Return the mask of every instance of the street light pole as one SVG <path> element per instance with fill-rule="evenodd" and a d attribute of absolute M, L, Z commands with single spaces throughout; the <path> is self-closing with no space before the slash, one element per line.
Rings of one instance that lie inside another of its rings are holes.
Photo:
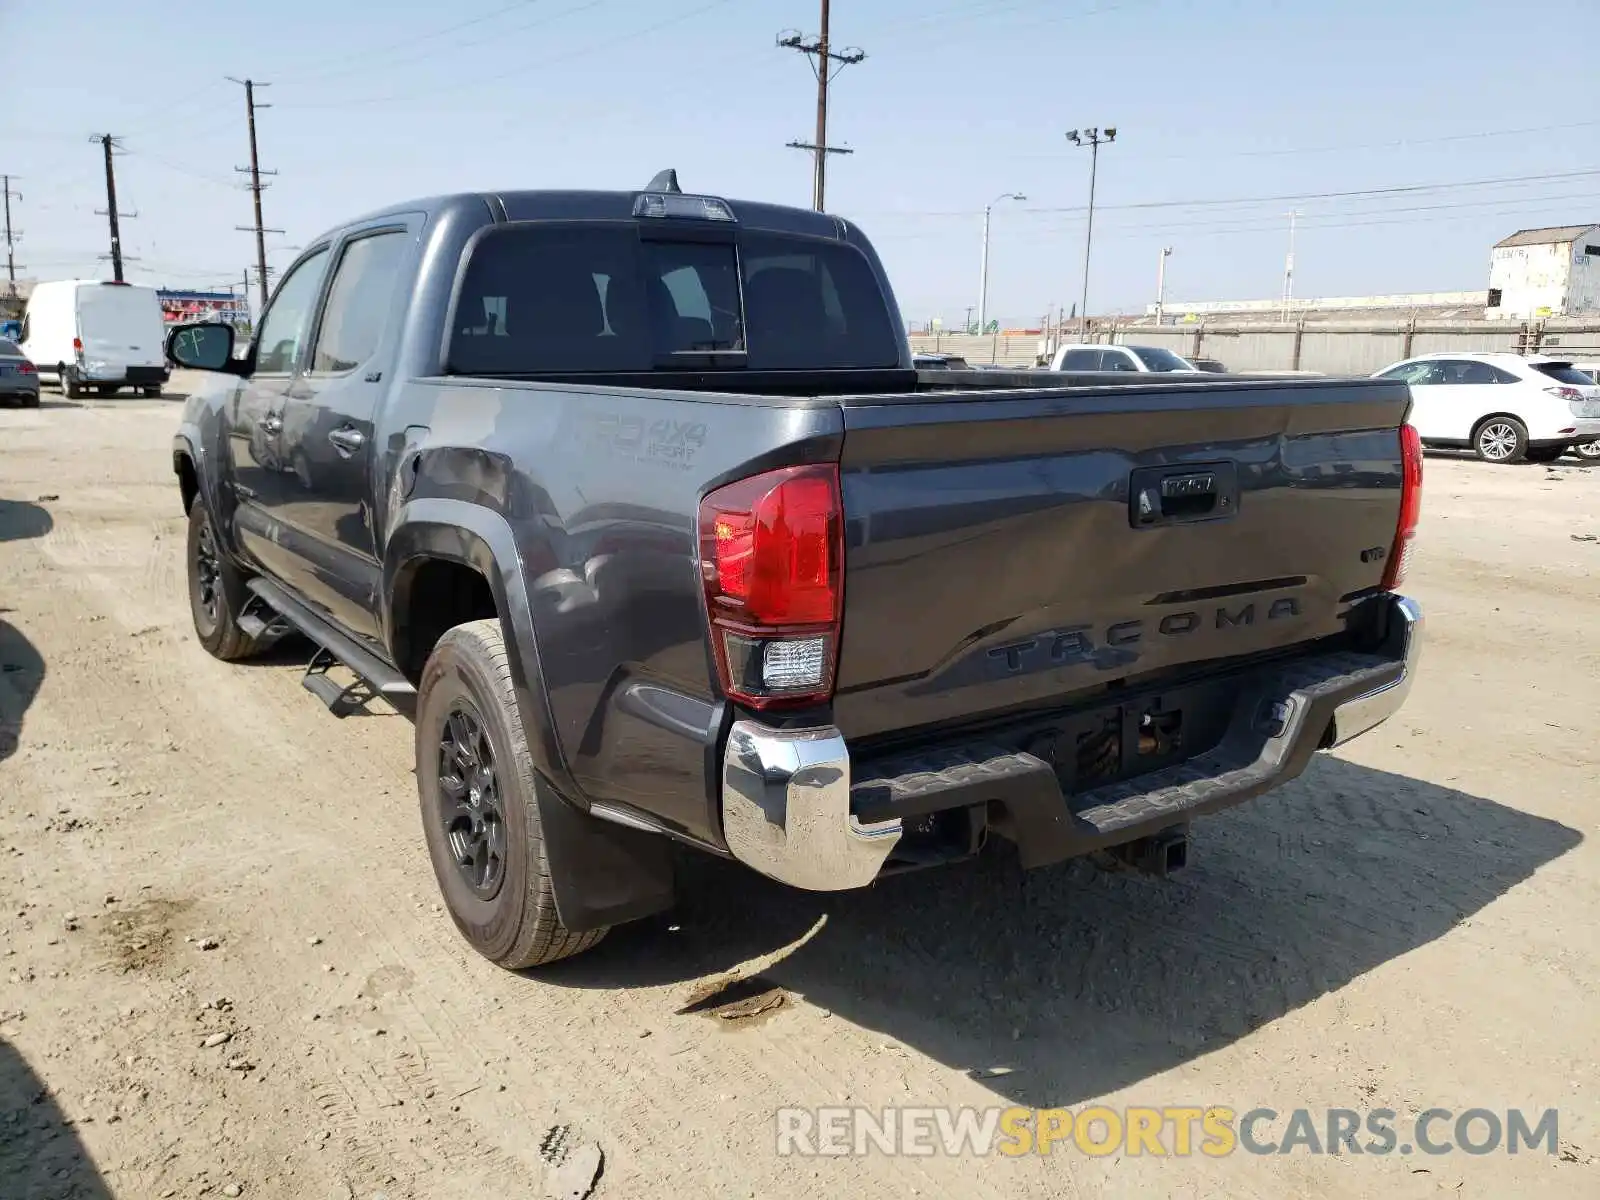
<path fill-rule="evenodd" d="M 1020 193 L 1006 193 L 997 197 L 986 206 L 984 211 L 980 292 L 978 308 L 979 315 L 978 330 L 980 334 L 986 329 L 986 315 L 991 217 L 992 208 L 998 203 L 1005 200 L 1026 201 L 1026 196 Z"/>
<path fill-rule="evenodd" d="M 1166 261 L 1172 254 L 1172 247 L 1162 247 L 1159 258 L 1158 269 L 1157 296 L 1155 309 L 1156 325 L 1162 325 L 1164 318 L 1164 288 Z"/>
<path fill-rule="evenodd" d="M 1098 146 L 1103 143 L 1108 144 L 1114 142 L 1117 131 L 1114 126 L 1103 129 L 1095 128 L 1069 131 L 1065 136 L 1076 146 L 1089 146 L 1091 150 L 1091 174 L 1087 220 L 1080 315 L 1081 328 L 1086 334 L 1088 326 L 1087 302 L 1097 168 Z"/>

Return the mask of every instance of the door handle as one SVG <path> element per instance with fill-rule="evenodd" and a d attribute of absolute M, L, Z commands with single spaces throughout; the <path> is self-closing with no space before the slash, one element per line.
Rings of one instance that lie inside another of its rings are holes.
<path fill-rule="evenodd" d="M 283 428 L 283 423 L 280 415 L 269 413 L 259 419 L 258 424 L 262 431 L 268 434 L 275 435 L 281 432 Z"/>
<path fill-rule="evenodd" d="M 343 427 L 332 431 L 328 435 L 328 439 L 340 453 L 348 455 L 355 453 L 364 445 L 365 439 L 364 434 L 358 429 L 347 427 Z"/>

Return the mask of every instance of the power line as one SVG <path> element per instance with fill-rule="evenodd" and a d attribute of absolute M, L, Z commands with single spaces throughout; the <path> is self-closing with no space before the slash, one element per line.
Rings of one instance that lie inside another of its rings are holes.
<path fill-rule="evenodd" d="M 458 80 L 436 88 L 411 90 L 380 96 L 324 103 L 280 105 L 286 109 L 328 111 L 361 106 L 401 104 L 442 94 L 457 95 L 591 54 L 609 51 L 624 43 L 648 37 L 667 28 L 731 4 L 735 0 L 712 0 L 682 13 L 561 54 L 533 57 L 523 65 L 508 71 L 490 75 L 475 75 L 464 82 Z M 588 0 L 588 2 L 555 16 L 562 16 L 594 6 L 603 0 Z"/>
<path fill-rule="evenodd" d="M 241 84 L 245 90 L 250 156 L 249 168 L 235 167 L 236 172 L 249 174 L 254 210 L 254 222 L 261 304 L 266 305 L 268 297 L 266 251 L 264 238 L 265 232 L 282 233 L 282 230 L 265 228 L 263 222 L 261 195 L 264 185 L 261 181 L 262 174 L 277 175 L 276 171 L 262 171 L 259 164 L 255 116 L 257 108 L 272 107 L 266 104 L 258 105 L 254 93 L 257 86 L 271 86 L 251 79 L 240 80 L 229 77 L 230 81 Z M 250 232 L 251 226 L 235 227 L 241 231 Z"/>
<path fill-rule="evenodd" d="M 1266 204 L 1397 195 L 1466 188 L 1502 186 L 1600 176 L 1600 167 L 1577 171 L 1365 189 L 1284 194 L 1238 198 L 1153 201 L 1099 206 L 1102 211 L 1119 211 Z M 982 210 L 901 210 L 857 211 L 856 216 L 942 218 L 973 217 Z M 1085 206 L 1024 207 L 1015 211 L 1031 214 L 1078 214 L 1086 211 Z"/>
<path fill-rule="evenodd" d="M 820 33 L 808 39 L 796 31 L 787 31 L 778 37 L 777 46 L 800 52 L 806 56 L 817 81 L 816 126 L 813 142 L 793 141 L 786 144 L 791 148 L 806 150 L 812 152 L 814 163 L 813 207 L 820 212 L 825 210 L 826 165 L 829 154 L 851 154 L 854 150 L 829 145 L 827 133 L 829 84 L 844 67 L 860 63 L 865 57 L 864 51 L 853 47 L 837 53 L 830 48 L 830 0 L 820 0 Z"/>
<path fill-rule="evenodd" d="M 112 264 L 114 282 L 124 282 L 124 257 L 122 252 L 119 219 L 137 217 L 138 213 L 120 213 L 118 207 L 115 187 L 114 152 L 122 150 L 113 134 L 94 135 L 90 140 L 101 144 L 103 150 L 107 205 L 105 210 L 97 213 L 108 217 L 110 240 L 110 260 Z"/>

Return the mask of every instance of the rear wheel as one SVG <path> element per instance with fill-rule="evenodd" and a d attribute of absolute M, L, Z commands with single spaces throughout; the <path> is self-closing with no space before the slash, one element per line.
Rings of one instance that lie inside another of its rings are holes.
<path fill-rule="evenodd" d="M 23 398 L 22 403 L 23 407 L 34 408 L 40 407 L 41 402 L 40 393 L 36 390 Z"/>
<path fill-rule="evenodd" d="M 1571 451 L 1581 459 L 1591 462 L 1600 461 L 1600 441 L 1580 444 L 1570 447 Z"/>
<path fill-rule="evenodd" d="M 529 755 L 499 621 L 490 618 L 456 626 L 441 638 L 424 666 L 418 697 L 416 727 L 416 774 L 426 841 L 438 884 L 457 929 L 478 952 L 508 970 L 546 964 L 587 950 L 599 942 L 607 930 L 569 931 L 557 914 L 539 811 L 542 782 Z"/>
<path fill-rule="evenodd" d="M 1526 453 L 1527 461 L 1535 463 L 1552 463 L 1558 460 L 1566 451 L 1566 446 L 1529 448 Z"/>
<path fill-rule="evenodd" d="M 1528 435 L 1526 427 L 1518 419 L 1507 416 L 1496 416 L 1486 420 L 1474 431 L 1473 444 L 1475 452 L 1481 460 L 1497 464 L 1509 464 L 1523 461 L 1528 449 Z"/>
<path fill-rule="evenodd" d="M 234 661 L 248 657 L 257 649 L 257 641 L 239 628 L 236 621 L 245 597 L 244 577 L 222 552 L 211 516 L 202 497 L 197 496 L 190 505 L 187 544 L 187 573 L 193 623 L 200 642 L 213 656 L 226 661 Z"/>
<path fill-rule="evenodd" d="M 63 395 L 68 398 L 78 398 L 84 393 L 77 375 L 76 368 L 67 366 L 63 364 L 59 368 L 58 378 Z"/>
<path fill-rule="evenodd" d="M 159 385 L 149 385 L 142 388 L 144 398 L 159 398 L 162 393 L 162 387 Z"/>

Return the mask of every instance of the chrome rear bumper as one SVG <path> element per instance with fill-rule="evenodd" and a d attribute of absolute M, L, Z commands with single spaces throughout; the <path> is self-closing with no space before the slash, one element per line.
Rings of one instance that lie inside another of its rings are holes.
<path fill-rule="evenodd" d="M 1255 685 L 1265 702 L 1261 721 L 1241 708 L 1232 731 L 1217 748 L 1170 767 L 1066 797 L 1050 765 L 1007 744 L 936 747 L 950 762 L 916 764 L 902 779 L 862 779 L 862 791 L 885 783 L 910 819 L 956 807 L 1005 806 L 1024 865 L 1037 865 L 1124 842 L 1247 800 L 1296 777 L 1318 750 L 1343 744 L 1378 725 L 1401 708 L 1413 681 L 1420 654 L 1423 616 L 1415 600 L 1390 596 L 1383 644 L 1371 653 L 1339 652 L 1269 667 Z M 837 728 L 778 729 L 745 718 L 734 723 L 723 755 L 721 801 L 724 840 L 734 857 L 771 878 L 809 891 L 849 890 L 873 883 L 903 837 L 902 816 L 866 821 L 856 814 L 876 808 L 871 800 L 853 802 L 851 759 L 845 740 Z"/>

